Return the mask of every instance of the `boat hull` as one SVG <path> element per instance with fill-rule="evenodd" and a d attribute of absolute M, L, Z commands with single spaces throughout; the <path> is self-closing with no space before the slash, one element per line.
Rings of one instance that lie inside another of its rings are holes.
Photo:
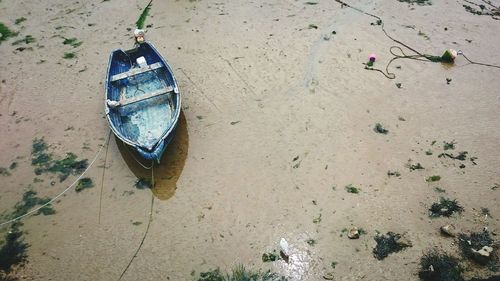
<path fill-rule="evenodd" d="M 113 51 L 110 56 L 106 80 L 105 112 L 110 128 L 116 136 L 126 144 L 134 148 L 144 159 L 159 162 L 167 146 L 173 137 L 181 109 L 181 97 L 176 80 L 170 67 L 167 62 L 157 51 L 151 43 L 146 42 L 133 49 L 124 51 L 120 49 Z"/>

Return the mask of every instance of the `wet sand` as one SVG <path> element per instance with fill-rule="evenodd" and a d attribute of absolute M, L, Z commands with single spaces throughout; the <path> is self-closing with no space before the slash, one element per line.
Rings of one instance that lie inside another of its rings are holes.
<path fill-rule="evenodd" d="M 435 248 L 459 256 L 455 240 L 440 236 L 439 226 L 453 222 L 460 231 L 499 231 L 499 190 L 491 188 L 500 182 L 500 126 L 499 69 L 470 65 L 460 56 L 451 68 L 438 63 L 400 60 L 391 65 L 397 79 L 388 80 L 380 73 L 363 69 L 369 53 L 377 53 L 376 67 L 383 68 L 391 58 L 389 47 L 395 44 L 374 24 L 376 20 L 332 1 L 321 1 L 316 5 L 284 0 L 275 2 L 155 1 L 146 24 L 152 24 L 145 35 L 171 63 L 183 95 L 183 113 L 177 135 L 154 172 L 156 184 L 154 190 L 138 190 L 133 186 L 137 179 L 151 174 L 135 164 L 125 146 L 110 138 L 101 199 L 101 183 L 104 152 L 88 173 L 96 187 L 77 193 L 71 190 L 53 206 L 57 213 L 50 216 L 33 216 L 24 220 L 25 241 L 29 243 L 28 262 L 15 273 L 23 280 L 117 280 L 136 250 L 147 226 L 152 196 L 154 196 L 153 219 L 145 242 L 122 280 L 194 280 L 199 273 L 218 267 L 226 271 L 240 263 L 252 269 L 271 269 L 294 280 L 321 280 L 325 272 L 333 272 L 336 280 L 417 280 L 421 254 Z M 107 138 L 108 130 L 103 111 L 103 82 L 110 50 L 131 47 L 133 26 L 145 2 L 108 1 L 82 2 L 0 1 L 1 20 L 20 35 L 0 44 L 0 148 L 0 167 L 7 167 L 15 160 L 19 166 L 1 178 L 0 210 L 9 213 L 29 185 L 41 196 L 54 197 L 76 179 L 75 175 L 60 183 L 55 175 L 35 176 L 31 161 L 32 139 L 43 137 L 55 156 L 70 152 L 91 161 Z M 500 21 L 466 12 L 459 1 L 438 1 L 427 7 L 392 1 L 349 2 L 383 18 L 388 33 L 422 52 L 439 55 L 447 48 L 460 49 L 472 60 L 500 65 L 498 50 Z M 372 256 L 376 231 L 406 233 L 414 246 L 380 261 Z M 459 201 L 466 211 L 450 218 L 429 218 L 427 209 L 443 195 L 434 191 L 435 186 L 446 190 L 445 196 Z M 277 249 L 282 236 L 291 244 L 292 263 L 260 261 L 263 253 Z M 445 158 L 439 158 L 444 141 L 454 141 L 458 150 L 478 158 L 474 164 Z M 343 228 L 361 227 L 368 232 L 355 241 L 341 236 Z M 467 277 L 493 275 L 483 267 L 470 267 Z M 30 34 L 38 41 L 30 44 L 11 46 L 12 42 Z M 64 38 L 76 37 L 84 43 L 76 48 L 62 44 Z M 410 159 L 426 168 L 412 172 L 405 166 Z M 375 123 L 381 123 L 390 133 L 377 135 L 373 129 Z M 361 189 L 359 194 L 347 193 L 344 187 L 350 183 Z M 441 175 L 441 180 L 431 184 L 424 180 L 431 175 Z M 76 52 L 76 59 L 63 59 L 64 52 Z M 388 177 L 387 170 L 401 172 L 401 177 Z M 28 19 L 17 26 L 13 23 L 20 16 Z M 490 218 L 481 214 L 481 208 L 489 208 Z M 309 246 L 306 239 L 315 239 L 317 245 Z M 14 50 L 21 45 L 34 50 Z M 44 182 L 32 182 L 36 176 Z"/>

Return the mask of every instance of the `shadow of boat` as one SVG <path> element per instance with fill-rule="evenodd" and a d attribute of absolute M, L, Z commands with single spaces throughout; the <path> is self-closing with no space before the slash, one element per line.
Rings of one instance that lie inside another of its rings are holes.
<path fill-rule="evenodd" d="M 177 182 L 182 172 L 187 157 L 189 140 L 186 119 L 183 112 L 181 111 L 174 137 L 164 152 L 159 164 L 155 164 L 153 168 L 154 182 L 154 186 L 151 190 L 156 197 L 161 200 L 167 200 L 173 196 L 177 187 Z M 115 140 L 122 157 L 129 168 L 138 179 L 143 179 L 150 180 L 152 172 L 150 168 L 152 163 L 148 163 L 133 149 L 122 142 L 122 141 L 115 137 Z"/>

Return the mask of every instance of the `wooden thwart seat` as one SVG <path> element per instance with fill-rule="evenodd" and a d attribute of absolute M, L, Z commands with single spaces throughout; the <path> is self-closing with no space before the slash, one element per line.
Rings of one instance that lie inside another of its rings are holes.
<path fill-rule="evenodd" d="M 174 91 L 174 89 L 172 86 L 168 86 L 161 89 L 151 92 L 147 93 L 143 95 L 127 99 L 123 99 L 119 101 L 120 105 L 120 106 L 124 106 L 132 104 L 141 101 L 149 99 L 155 97 L 170 93 Z"/>
<path fill-rule="evenodd" d="M 151 71 L 162 67 L 162 64 L 159 62 L 153 64 L 142 67 L 137 68 L 133 68 L 126 72 L 120 73 L 112 76 L 111 78 L 111 82 L 117 81 L 125 78 L 149 71 Z"/>

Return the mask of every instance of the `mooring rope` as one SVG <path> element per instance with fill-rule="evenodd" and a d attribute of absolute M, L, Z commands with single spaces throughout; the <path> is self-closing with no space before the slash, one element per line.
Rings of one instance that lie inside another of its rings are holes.
<path fill-rule="evenodd" d="M 139 245 L 137 249 L 127 265 L 123 271 L 118 279 L 118 281 L 122 279 L 125 274 L 128 270 L 130 266 L 142 247 L 143 244 L 149 231 L 150 226 L 153 219 L 154 194 L 152 192 L 151 194 L 151 202 L 149 216 L 148 223 L 145 232 Z M 152 160 L 151 169 L 151 189 L 153 189 L 155 184 L 154 177 L 154 167 L 153 169 L 154 164 L 154 160 Z"/>
<path fill-rule="evenodd" d="M 104 182 L 106 167 L 108 151 L 111 134 L 108 134 L 108 137 L 106 145 L 105 157 L 104 162 L 103 171 L 101 179 L 101 185 L 99 201 L 99 207 L 98 220 L 98 224 L 100 224 L 102 207 L 102 198 L 103 194 Z"/>
<path fill-rule="evenodd" d="M 87 172 L 92 166 L 98 158 L 104 147 L 105 142 L 100 148 L 99 150 L 91 162 L 83 172 L 77 177 L 75 181 L 60 193 L 44 204 L 36 208 L 31 210 L 28 212 L 24 214 L 9 220 L 2 223 L 0 223 L 0 227 L 1 226 L 12 223 L 28 216 L 36 212 L 57 200 L 57 199 L 73 187 Z M 108 134 L 111 134 L 111 130 L 109 130 Z"/>
<path fill-rule="evenodd" d="M 391 79 L 395 79 L 396 75 L 388 70 L 389 67 L 393 61 L 404 58 L 430 62 L 442 62 L 441 57 L 427 54 L 423 54 L 406 44 L 396 39 L 389 35 L 385 29 L 384 25 L 384 21 L 378 16 L 367 12 L 359 8 L 350 5 L 346 3 L 341 0 L 334 0 L 339 3 L 340 3 L 342 7 L 345 6 L 361 13 L 372 17 L 377 19 L 377 24 L 380 25 L 382 30 L 387 37 L 393 41 L 403 46 L 409 50 L 415 53 L 415 55 L 406 55 L 403 51 L 401 47 L 397 46 L 390 46 L 390 53 L 394 56 L 388 63 L 385 68 L 385 72 L 380 69 L 374 68 L 365 63 L 365 69 L 370 70 L 381 72 L 386 78 Z M 473 61 L 466 57 L 460 49 L 457 53 L 465 58 L 470 64 L 474 64 L 489 67 L 500 68 L 500 66 L 491 64 L 482 63 Z M 399 49 L 403 55 L 398 55 L 393 52 L 393 49 Z"/>
<path fill-rule="evenodd" d="M 143 164 L 134 156 L 133 152 L 129 151 L 131 150 L 129 149 L 127 144 L 126 145 L 125 143 L 126 149 L 131 156 L 139 165 L 143 167 L 143 168 L 148 170 L 153 168 L 154 161 L 153 164 L 150 166 L 149 167 Z"/>

